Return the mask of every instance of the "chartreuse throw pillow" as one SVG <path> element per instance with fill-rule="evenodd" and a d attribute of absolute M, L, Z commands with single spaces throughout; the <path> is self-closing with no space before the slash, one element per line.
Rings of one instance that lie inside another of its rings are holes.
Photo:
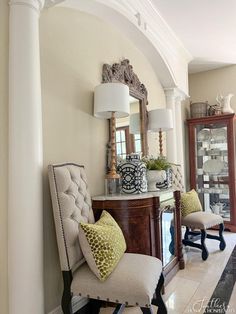
<path fill-rule="evenodd" d="M 94 224 L 80 223 L 79 230 L 79 238 L 82 251 L 87 262 L 90 268 L 98 278 L 102 281 L 106 280 L 106 279 L 111 273 L 113 271 L 126 250 L 126 243 L 122 232 L 120 228 L 116 222 L 108 212 L 103 211 L 100 219 Z"/>
<path fill-rule="evenodd" d="M 195 212 L 202 211 L 202 206 L 197 193 L 193 188 L 191 191 L 181 194 L 181 202 L 180 200 L 181 206 L 181 211 L 182 217 L 184 217 L 191 213 Z"/>

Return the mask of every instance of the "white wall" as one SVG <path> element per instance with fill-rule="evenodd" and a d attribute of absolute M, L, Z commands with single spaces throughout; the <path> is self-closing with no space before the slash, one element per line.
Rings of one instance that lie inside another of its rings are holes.
<path fill-rule="evenodd" d="M 7 272 L 7 197 L 8 175 L 7 169 L 8 167 L 8 146 L 7 142 L 8 138 L 8 28 L 8 21 L 9 9 L 7 0 L 0 0 L 0 36 L 1 40 L 0 49 L 0 313 L 4 314 L 8 314 L 8 295 Z"/>
<path fill-rule="evenodd" d="M 124 58 L 128 58 L 133 66 L 135 72 L 146 86 L 148 91 L 149 110 L 156 108 L 161 105 L 165 105 L 165 96 L 159 81 L 147 59 L 126 37 L 113 27 L 92 16 L 65 8 L 53 8 L 42 13 L 40 20 L 41 59 L 42 79 L 43 115 L 44 167 L 44 224 L 45 246 L 44 250 L 45 256 L 45 291 L 46 313 L 59 305 L 62 291 L 62 283 L 52 215 L 47 176 L 47 165 L 50 163 L 70 161 L 85 165 L 90 188 L 92 195 L 103 193 L 105 166 L 105 147 L 108 137 L 107 121 L 100 120 L 93 117 L 93 95 L 94 87 L 100 83 L 103 63 L 110 63 L 119 62 Z"/>

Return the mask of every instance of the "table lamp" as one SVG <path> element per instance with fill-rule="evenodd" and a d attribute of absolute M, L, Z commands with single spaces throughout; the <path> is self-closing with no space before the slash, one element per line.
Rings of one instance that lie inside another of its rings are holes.
<path fill-rule="evenodd" d="M 148 114 L 148 131 L 157 132 L 159 132 L 159 146 L 160 156 L 163 156 L 163 152 L 162 135 L 162 131 L 166 131 L 172 129 L 173 129 L 173 122 L 172 111 L 173 110 L 164 108 L 166 109 L 160 108 L 162 109 L 157 109 L 149 111 Z"/>
<path fill-rule="evenodd" d="M 115 137 L 116 127 L 115 118 L 122 118 L 128 116 L 130 112 L 129 95 L 129 88 L 127 85 L 120 83 L 104 83 L 95 87 L 94 98 L 94 116 L 98 118 L 111 119 L 111 165 L 109 173 L 105 176 L 106 188 L 106 194 L 115 194 L 120 183 L 120 177 L 116 170 L 116 146 Z"/>

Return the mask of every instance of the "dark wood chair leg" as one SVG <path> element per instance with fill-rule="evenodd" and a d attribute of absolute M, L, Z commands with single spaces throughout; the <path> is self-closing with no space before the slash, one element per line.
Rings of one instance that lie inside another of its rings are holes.
<path fill-rule="evenodd" d="M 169 245 L 169 251 L 173 256 L 175 252 L 175 231 L 174 226 L 172 223 L 169 230 L 170 231 L 171 237 L 171 243 Z"/>
<path fill-rule="evenodd" d="M 72 280 L 72 275 L 71 271 L 63 271 L 62 273 L 63 277 L 64 287 L 61 304 L 62 308 L 64 314 L 73 314 L 72 310 L 72 306 L 71 302 L 72 298 L 72 294 L 70 289 Z"/>
<path fill-rule="evenodd" d="M 185 232 L 184 236 L 184 240 L 188 240 L 189 238 L 189 229 L 187 226 Z"/>
<path fill-rule="evenodd" d="M 224 251 L 223 250 L 225 249 L 226 245 L 226 243 L 223 236 L 224 226 L 224 225 L 222 222 L 219 226 L 219 234 L 220 244 L 219 246 L 220 250 Z"/>
<path fill-rule="evenodd" d="M 102 301 L 94 299 L 90 299 L 89 302 L 89 314 L 99 314 L 101 305 L 102 305 Z"/>
<path fill-rule="evenodd" d="M 222 223 L 220 224 L 219 225 L 219 236 L 217 235 L 207 234 L 206 230 L 202 229 L 201 232 L 195 232 L 189 231 L 189 229 L 190 228 L 186 227 L 186 231 L 184 237 L 184 239 L 182 241 L 183 244 L 191 247 L 195 247 L 201 249 L 202 251 L 202 259 L 205 260 L 208 258 L 209 254 L 205 244 L 205 239 L 207 238 L 220 241 L 219 247 L 222 251 L 225 249 L 226 245 L 226 243 L 223 236 L 224 226 L 224 224 Z M 193 243 L 198 239 L 198 235 L 200 236 L 201 240 L 201 244 L 197 243 Z M 193 237 L 192 239 L 190 238 Z"/>
<path fill-rule="evenodd" d="M 201 239 L 202 259 L 205 260 L 208 258 L 209 253 L 207 249 L 205 244 L 205 240 L 207 236 L 206 232 L 203 228 L 201 231 Z"/>
<path fill-rule="evenodd" d="M 125 307 L 125 304 L 118 304 L 113 312 L 113 314 L 121 314 L 123 311 Z"/>
<path fill-rule="evenodd" d="M 161 275 L 155 291 L 155 298 L 153 298 L 152 303 L 152 304 L 157 306 L 158 308 L 158 314 L 167 314 L 167 309 L 165 304 L 162 298 L 162 288 L 164 284 L 164 277 L 162 273 Z M 149 313 L 151 313 L 150 311 Z"/>
<path fill-rule="evenodd" d="M 142 313 L 147 314 L 153 314 L 153 312 L 151 308 L 140 307 L 140 308 L 142 312 Z"/>

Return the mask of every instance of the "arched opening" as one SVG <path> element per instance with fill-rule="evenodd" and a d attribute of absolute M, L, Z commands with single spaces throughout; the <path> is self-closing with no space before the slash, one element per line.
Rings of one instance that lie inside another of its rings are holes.
<path fill-rule="evenodd" d="M 132 41 L 135 45 L 145 56 L 149 61 L 152 67 L 161 83 L 164 88 L 173 88 L 177 86 L 174 74 L 165 58 L 156 48 L 153 44 L 137 26 L 125 16 L 118 11 L 115 7 L 113 8 L 111 7 L 112 3 L 107 4 L 96 1 L 73 0 L 69 0 L 61 3 L 60 6 L 70 8 L 84 12 L 89 13 L 98 17 L 102 19 L 106 22 L 112 24 L 117 28 L 128 38 Z"/>

